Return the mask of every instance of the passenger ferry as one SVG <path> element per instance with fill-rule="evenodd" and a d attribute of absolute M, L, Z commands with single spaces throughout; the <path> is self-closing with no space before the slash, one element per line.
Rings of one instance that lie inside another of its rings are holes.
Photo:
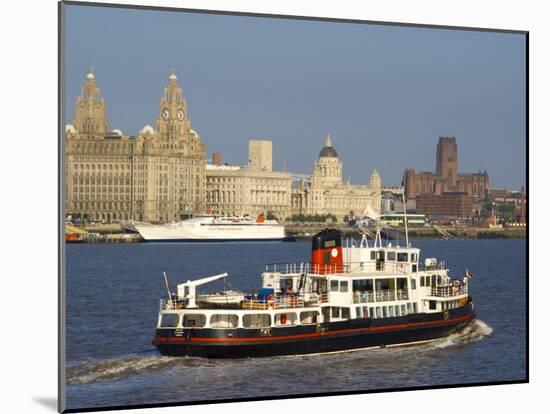
<path fill-rule="evenodd" d="M 467 291 L 471 275 L 467 270 L 463 278 L 452 279 L 444 263 L 430 257 L 420 262 L 420 249 L 409 246 L 408 239 L 405 247 L 389 244 L 384 246 L 378 231 L 374 240 L 368 240 L 365 234 L 361 240 L 343 239 L 340 232 L 335 230 L 324 230 L 312 238 L 311 261 L 300 263 L 268 264 L 262 274 L 262 289 L 252 294 L 232 290 L 211 294 L 200 294 L 197 289 L 201 286 L 226 277 L 225 273 L 177 285 L 177 292 L 171 293 L 166 279 L 167 297 L 161 299 L 156 334 L 153 343 L 163 355 L 223 358 L 258 357 L 339 352 L 378 347 L 418 344 L 444 337 L 462 328 L 475 318 L 474 305 Z"/>
<path fill-rule="evenodd" d="M 159 225 L 154 225 L 146 223 L 140 223 L 134 224 L 134 228 L 138 231 L 144 240 L 148 242 L 197 242 L 206 241 L 210 242 L 227 241 L 279 241 L 285 238 L 284 226 L 280 224 L 275 220 L 268 220 L 261 214 L 255 219 L 248 216 L 238 217 L 228 217 L 208 215 L 198 216 L 187 220 Z"/>

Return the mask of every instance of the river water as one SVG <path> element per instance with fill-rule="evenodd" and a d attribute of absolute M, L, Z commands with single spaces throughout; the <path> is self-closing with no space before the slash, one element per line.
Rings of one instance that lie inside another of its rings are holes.
<path fill-rule="evenodd" d="M 526 240 L 425 240 L 413 243 L 422 249 L 421 256 L 443 258 L 453 277 L 462 278 L 467 267 L 473 274 L 469 293 L 473 296 L 478 319 L 461 332 L 429 344 L 400 348 L 374 349 L 342 354 L 235 360 L 212 360 L 162 357 L 151 344 L 156 325 L 159 299 L 165 292 L 162 271 L 167 272 L 173 291 L 177 283 L 227 271 L 229 275 L 227 288 L 254 289 L 260 286 L 260 274 L 265 263 L 308 261 L 310 243 L 126 244 L 67 245 L 67 408 L 80 408 L 241 398 L 453 384 L 524 380 L 526 376 Z M 223 288 L 223 282 L 217 281 L 217 287 Z"/>

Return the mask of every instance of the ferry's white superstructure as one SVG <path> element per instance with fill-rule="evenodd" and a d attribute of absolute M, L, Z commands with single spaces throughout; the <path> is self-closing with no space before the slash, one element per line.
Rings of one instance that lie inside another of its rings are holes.
<path fill-rule="evenodd" d="M 285 238 L 284 226 L 273 220 L 266 220 L 261 214 L 256 220 L 249 217 L 230 217 L 200 216 L 178 222 L 156 225 L 144 223 L 135 224 L 134 228 L 138 231 L 145 241 L 162 242 L 189 241 L 193 242 L 202 241 L 279 241 Z"/>
<path fill-rule="evenodd" d="M 388 244 L 383 246 L 379 231 L 373 243 L 369 243 L 364 235 L 361 240 L 342 240 L 341 233 L 335 230 L 325 230 L 312 237 L 311 262 L 268 264 L 262 274 L 262 289 L 250 295 L 233 290 L 211 294 L 201 294 L 196 290 L 201 286 L 226 277 L 225 273 L 179 284 L 176 293 L 172 293 L 166 280 L 167 298 L 161 300 L 157 330 L 153 343 L 163 355 L 182 356 L 186 355 L 223 358 L 321 353 L 354 350 L 373 347 L 420 343 L 444 337 L 462 328 L 475 318 L 473 302 L 469 294 L 470 272 L 466 271 L 464 278 L 452 279 L 445 265 L 434 258 L 420 259 L 420 250 L 407 244 L 403 246 Z"/>

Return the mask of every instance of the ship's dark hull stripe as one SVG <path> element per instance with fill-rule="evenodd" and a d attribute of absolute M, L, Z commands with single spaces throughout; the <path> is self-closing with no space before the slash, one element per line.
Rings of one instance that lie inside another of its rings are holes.
<path fill-rule="evenodd" d="M 464 316 L 446 320 L 441 320 L 390 325 L 362 328 L 346 329 L 330 331 L 326 331 L 321 333 L 314 333 L 290 335 L 267 337 L 241 338 L 204 338 L 192 337 L 188 339 L 184 337 L 169 337 L 171 338 L 156 337 L 154 342 L 158 343 L 197 342 L 241 342 L 274 341 L 307 338 L 333 335 L 337 335 L 349 333 L 372 332 L 380 331 L 397 330 L 407 328 L 413 328 L 421 326 L 438 325 L 444 326 L 471 319 L 475 317 L 475 313 L 473 312 Z"/>

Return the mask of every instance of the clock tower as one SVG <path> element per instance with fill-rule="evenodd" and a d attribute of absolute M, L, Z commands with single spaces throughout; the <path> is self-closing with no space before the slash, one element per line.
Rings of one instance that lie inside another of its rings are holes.
<path fill-rule="evenodd" d="M 76 105 L 76 111 L 73 124 L 80 138 L 85 139 L 102 139 L 108 132 L 108 121 L 105 115 L 105 103 L 100 93 L 100 88 L 97 86 L 95 77 L 91 67 L 86 77 L 85 82 L 81 89 L 81 95 L 77 98 Z"/>
<path fill-rule="evenodd" d="M 187 103 L 183 97 L 182 90 L 178 83 L 176 75 L 172 73 L 169 78 L 168 86 L 164 88 L 164 94 L 160 101 L 160 111 L 157 120 L 157 130 L 162 138 L 166 140 L 172 140 L 188 136 L 190 132 L 190 122 L 188 118 Z"/>

